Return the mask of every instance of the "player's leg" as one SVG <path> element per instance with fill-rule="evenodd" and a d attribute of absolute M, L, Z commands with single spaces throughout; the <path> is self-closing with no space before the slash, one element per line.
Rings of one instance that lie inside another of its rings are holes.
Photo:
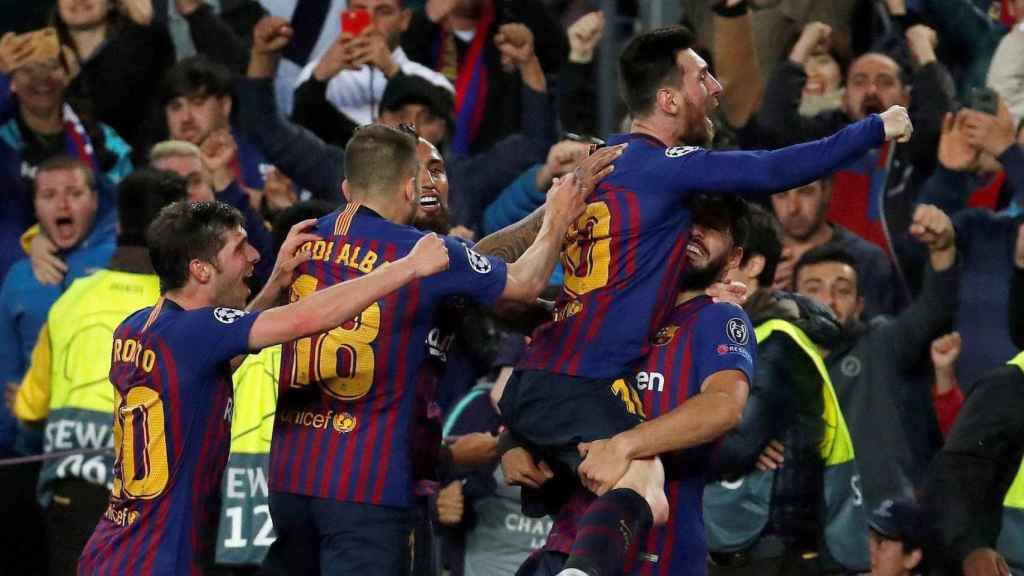
<path fill-rule="evenodd" d="M 319 534 L 321 576 L 406 576 L 410 573 L 411 548 L 411 535 L 413 527 L 413 511 L 406 509 L 321 499 L 317 499 L 312 505 L 313 515 Z"/>
<path fill-rule="evenodd" d="M 621 574 L 631 549 L 637 543 L 644 541 L 652 525 L 662 525 L 667 521 L 669 512 L 668 502 L 664 492 L 664 468 L 659 458 L 632 461 L 622 479 L 610 490 L 592 503 L 578 523 L 578 532 L 563 574 L 567 576 L 573 575 L 606 576 Z"/>
<path fill-rule="evenodd" d="M 276 535 L 276 539 L 270 547 L 263 563 L 263 572 L 269 576 L 289 575 L 316 576 L 320 571 L 318 560 L 318 545 L 319 539 L 316 529 L 311 520 L 309 506 L 310 497 L 271 491 L 269 498 L 270 511 Z"/>

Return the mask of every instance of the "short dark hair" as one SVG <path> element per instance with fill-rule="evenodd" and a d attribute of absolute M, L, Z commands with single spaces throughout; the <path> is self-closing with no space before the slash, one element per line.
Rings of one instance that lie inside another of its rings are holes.
<path fill-rule="evenodd" d="M 182 96 L 203 95 L 219 97 L 232 95 L 232 75 L 228 68 L 201 55 L 197 55 L 183 59 L 168 70 L 163 79 L 160 104 L 164 108 L 174 99 Z"/>
<path fill-rule="evenodd" d="M 802 268 L 823 263 L 835 262 L 848 265 L 854 270 L 857 275 L 857 286 L 858 294 L 860 294 L 861 273 L 857 261 L 852 254 L 836 242 L 829 242 L 812 249 L 802 255 L 795 265 L 793 273 L 793 284 L 796 285 L 796 281 Z"/>
<path fill-rule="evenodd" d="M 678 52 L 691 48 L 694 43 L 694 36 L 690 30 L 681 26 L 673 26 L 654 30 L 635 36 L 628 44 L 622 52 L 619 59 L 619 70 L 620 90 L 627 107 L 633 116 L 644 116 L 652 111 L 657 92 L 674 74 L 678 74 L 676 59 Z"/>
<path fill-rule="evenodd" d="M 781 259 L 783 249 L 779 222 L 773 214 L 759 204 L 749 204 L 749 231 L 741 264 L 746 265 L 753 256 L 758 255 L 764 257 L 764 266 L 757 279 L 760 286 L 770 287 L 774 282 L 775 275 L 778 264 Z"/>
<path fill-rule="evenodd" d="M 374 192 L 392 188 L 415 174 L 417 169 L 417 139 L 412 135 L 396 128 L 379 124 L 372 124 L 358 128 L 348 143 L 345 150 L 345 177 L 351 187 L 363 192 Z"/>
<path fill-rule="evenodd" d="M 690 201 L 690 207 L 693 223 L 708 227 L 717 230 L 730 232 L 735 247 L 744 248 L 748 238 L 750 227 L 750 211 L 747 202 L 735 195 L 719 194 L 712 195 L 702 194 Z"/>
<path fill-rule="evenodd" d="M 273 246 L 273 254 L 277 253 L 283 244 L 292 226 L 304 220 L 323 217 L 336 209 L 335 205 L 323 200 L 310 200 L 294 204 L 284 209 L 275 217 L 272 228 Z"/>
<path fill-rule="evenodd" d="M 119 222 L 118 245 L 146 246 L 147 229 L 150 223 L 156 220 L 163 207 L 183 199 L 187 197 L 187 183 L 185 179 L 173 172 L 157 170 L 150 168 L 142 168 L 125 177 L 118 186 L 118 214 Z"/>
<path fill-rule="evenodd" d="M 147 243 L 151 260 L 160 280 L 162 293 L 183 287 L 187 282 L 189 264 L 194 258 L 216 264 L 216 256 L 226 242 L 225 233 L 244 224 L 244 218 L 236 208 L 220 201 L 192 202 L 183 200 L 164 207 L 149 228 L 147 236 Z"/>
<path fill-rule="evenodd" d="M 37 168 L 35 182 L 33 186 L 33 194 L 37 193 L 38 185 L 38 175 L 47 172 L 79 170 L 85 175 L 86 186 L 95 194 L 97 192 L 95 175 L 93 169 L 89 164 L 82 160 L 69 155 L 61 154 L 49 158 L 42 162 Z"/>

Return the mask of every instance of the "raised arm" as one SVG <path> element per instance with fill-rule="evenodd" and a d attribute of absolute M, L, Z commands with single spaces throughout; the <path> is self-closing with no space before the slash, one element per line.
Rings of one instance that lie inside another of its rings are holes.
<path fill-rule="evenodd" d="M 433 234 L 429 234 L 420 239 L 407 256 L 385 265 L 364 276 L 337 284 L 290 304 L 270 309 L 262 313 L 252 326 L 249 337 L 250 350 L 255 350 L 293 340 L 332 329 L 355 317 L 375 301 L 413 281 L 447 269 L 449 263 L 447 250 L 442 239 Z"/>
<path fill-rule="evenodd" d="M 586 193 L 578 184 L 574 173 L 556 181 L 549 192 L 542 224 L 533 242 L 520 258 L 508 265 L 508 279 L 500 300 L 519 302 L 531 302 L 538 297 L 547 285 L 559 256 L 563 240 L 570 225 L 581 215 L 585 208 L 584 200 Z"/>
<path fill-rule="evenodd" d="M 829 137 L 772 151 L 719 151 L 697 150 L 676 158 L 666 157 L 665 163 L 677 162 L 676 168 L 666 175 L 679 183 L 680 191 L 735 193 L 754 199 L 767 199 L 771 193 L 801 186 L 826 176 L 851 161 L 858 158 L 887 140 L 908 141 L 913 130 L 906 108 L 894 106 L 881 114 L 874 115 L 850 125 Z"/>

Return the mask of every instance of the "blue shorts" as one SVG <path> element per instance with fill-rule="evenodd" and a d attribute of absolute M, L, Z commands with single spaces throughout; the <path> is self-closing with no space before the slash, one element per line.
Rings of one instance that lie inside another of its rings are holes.
<path fill-rule="evenodd" d="M 413 527 L 413 515 L 412 510 L 359 503 L 345 502 L 272 491 L 269 500 L 271 515 L 277 537 L 268 552 L 263 565 L 265 573 L 275 575 L 355 575 L 408 576 L 410 567 L 410 539 Z"/>

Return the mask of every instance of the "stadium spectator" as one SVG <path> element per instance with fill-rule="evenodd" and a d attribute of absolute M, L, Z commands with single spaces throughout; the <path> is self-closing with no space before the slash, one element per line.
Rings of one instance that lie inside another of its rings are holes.
<path fill-rule="evenodd" d="M 51 306 L 73 281 L 107 265 L 114 250 L 115 237 L 112 230 L 99 230 L 94 227 L 98 201 L 95 177 L 91 169 L 80 160 L 59 155 L 40 165 L 35 182 L 34 205 L 42 233 L 56 245 L 69 270 L 60 285 L 43 285 L 34 277 L 28 258 L 22 259 L 12 267 L 0 291 L 0 382 L 20 382 L 28 367 L 32 349 Z M 8 450 L 12 449 L 14 439 L 13 422 L 8 415 L 1 445 Z"/>
<path fill-rule="evenodd" d="M 826 357 L 829 373 L 848 424 L 856 451 L 864 499 L 868 509 L 874 510 L 886 499 L 912 496 L 926 465 L 942 442 L 931 398 L 931 380 L 915 373 L 915 368 L 926 361 L 932 340 L 943 333 L 951 323 L 959 284 L 956 237 L 950 218 L 935 207 L 924 205 L 916 209 L 910 234 L 926 245 L 929 253 L 929 268 L 921 294 L 897 317 L 880 317 L 866 324 L 858 320 L 863 305 L 854 258 L 839 246 L 827 244 L 805 253 L 793 269 L 797 292 L 830 306 L 843 328 L 841 340 L 830 348 Z"/>
<path fill-rule="evenodd" d="M 146 144 L 152 141 L 159 125 L 152 113 L 152 106 L 158 93 L 160 78 L 174 62 L 174 48 L 165 26 L 155 22 L 152 0 L 98 0 L 90 3 L 73 0 L 58 0 L 52 23 L 56 28 L 62 45 L 69 47 L 69 66 L 79 73 L 70 75 L 69 99 L 89 107 L 97 120 L 110 126 L 129 142 L 137 155 L 144 154 Z"/>
<path fill-rule="evenodd" d="M 873 510 L 869 518 L 871 554 L 871 576 L 912 576 L 929 574 L 923 551 L 925 532 L 920 511 L 915 503 L 909 499 L 891 499 L 883 502 L 877 509 Z"/>
<path fill-rule="evenodd" d="M 842 108 L 807 118 L 799 115 L 799 107 L 807 76 L 804 66 L 812 54 L 828 44 L 832 28 L 818 21 L 807 24 L 786 61 L 779 63 L 766 87 L 763 105 L 757 117 L 757 126 L 761 136 L 775 143 L 792 143 L 820 137 L 867 115 L 898 103 L 910 109 L 915 129 L 914 137 L 908 144 L 896 147 L 890 161 L 887 151 L 874 151 L 838 171 L 833 177 L 833 195 L 843 201 L 832 205 L 827 218 L 883 248 L 891 256 L 898 256 L 899 270 L 911 288 L 918 286 L 919 257 L 905 233 L 910 224 L 917 193 L 937 164 L 936 154 L 944 114 L 953 108 L 953 88 L 947 71 L 935 57 L 936 32 L 922 25 L 914 25 L 906 31 L 905 38 L 915 65 L 913 72 L 888 55 L 872 52 L 861 55 L 852 62 L 847 72 Z"/>
<path fill-rule="evenodd" d="M 581 106 L 580 102 L 596 102 L 596 71 L 595 54 L 605 32 L 605 23 L 603 13 L 598 10 L 582 16 L 568 28 L 567 33 L 570 48 L 568 60 L 560 67 L 557 85 L 558 89 L 558 111 L 560 120 L 564 129 L 570 132 L 583 135 L 594 135 L 598 133 L 595 106 Z"/>
<path fill-rule="evenodd" d="M 377 120 L 384 93 L 392 81 L 399 76 L 416 76 L 454 95 L 454 87 L 445 76 L 409 58 L 399 43 L 408 26 L 413 12 L 405 7 L 402 0 L 350 0 L 347 7 L 351 11 L 367 11 L 371 17 L 371 24 L 356 37 L 343 33 L 320 58 L 308 64 L 300 76 L 303 85 L 312 83 L 343 116 L 350 123 L 356 126 L 372 123 Z"/>
<path fill-rule="evenodd" d="M 242 186 L 260 191 L 264 185 L 264 174 L 270 166 L 258 148 L 253 145 L 236 130 L 232 122 L 232 116 L 235 105 L 232 96 L 232 77 L 228 69 L 201 55 L 181 61 L 168 71 L 163 80 L 162 103 L 168 133 L 172 139 L 186 141 L 201 147 L 211 135 L 221 131 L 231 131 L 237 147 L 237 155 L 229 160 L 234 179 Z"/>
<path fill-rule="evenodd" d="M 963 395 L 959 387 L 956 377 L 956 363 L 962 348 L 962 340 L 958 332 L 953 332 L 936 338 L 932 343 L 930 350 L 934 376 L 934 382 L 932 393 L 936 416 L 943 438 L 947 438 L 963 403 Z"/>
<path fill-rule="evenodd" d="M 832 243 L 840 246 L 854 257 L 860 283 L 860 292 L 864 298 L 863 318 L 869 320 L 880 314 L 894 314 L 899 308 L 898 291 L 892 290 L 898 281 L 888 257 L 879 247 L 865 240 L 839 225 L 830 223 L 825 219 L 832 203 L 832 183 L 826 178 L 799 188 L 773 195 L 772 204 L 775 215 L 782 225 L 783 257 L 776 271 L 775 289 L 793 291 L 793 267 L 803 254 L 812 249 L 827 243 Z"/>
<path fill-rule="evenodd" d="M 167 26 L 175 45 L 180 60 L 198 52 L 222 64 L 234 73 L 243 73 L 248 59 L 249 35 L 257 20 L 266 14 L 266 10 L 256 0 L 223 0 L 216 2 L 220 10 L 203 0 L 157 0 L 156 7 L 167 4 Z M 159 13 L 155 19 L 162 21 L 165 15 Z"/>
<path fill-rule="evenodd" d="M 113 481 L 113 454 L 104 450 L 113 446 L 112 417 L 115 405 L 107 377 L 109 370 L 114 328 L 132 312 L 153 304 L 159 297 L 159 283 L 145 246 L 145 229 L 163 207 L 186 196 L 185 181 L 175 175 L 144 169 L 125 178 L 119 187 L 119 234 L 109 265 L 73 282 L 51 307 L 32 351 L 31 364 L 18 390 L 14 408 L 17 419 L 31 423 L 45 423 L 44 454 L 67 451 L 78 453 L 47 460 L 41 469 L 38 493 L 47 529 L 50 575 L 74 574 L 78 558 L 90 534 L 105 509 L 109 495 L 108 484 Z"/>
<path fill-rule="evenodd" d="M 1024 3 L 1019 0 L 1010 0 L 1008 4 L 1009 10 L 1014 19 L 1014 24 L 1010 31 L 1001 40 L 988 68 L 987 85 L 994 89 L 1007 103 L 1009 110 L 1018 121 L 1024 119 L 1024 67 L 1021 56 L 1024 50 Z"/>
<path fill-rule="evenodd" d="M 522 0 L 514 3 L 495 0 L 429 0 L 424 7 L 414 11 L 409 28 L 402 37 L 402 44 L 409 57 L 438 71 L 457 87 L 455 99 L 458 104 L 452 150 L 456 154 L 480 153 L 493 146 L 505 137 L 527 129 L 528 123 L 520 121 L 523 104 L 519 95 L 520 76 L 542 74 L 556 74 L 568 51 L 565 34 L 539 0 Z M 536 61 L 525 57 L 533 53 L 537 55 Z"/>
<path fill-rule="evenodd" d="M 772 289 L 772 282 L 783 251 L 778 224 L 769 212 L 752 205 L 750 230 L 739 267 L 730 274 L 728 279 L 746 284 L 752 293 L 745 306 L 755 328 L 758 349 L 756 370 L 740 426 L 725 436 L 711 457 L 711 479 L 723 479 L 704 488 L 704 512 L 714 575 L 832 571 L 842 568 L 851 571 L 864 570 L 870 565 L 864 511 L 852 489 L 856 476 L 855 454 L 819 349 L 829 349 L 838 339 L 840 326 L 830 311 L 810 299 Z"/>
<path fill-rule="evenodd" d="M 214 200 L 214 192 L 208 176 L 204 171 L 200 149 L 192 143 L 178 140 L 170 140 L 158 143 L 151 149 L 149 156 L 149 165 L 154 169 L 173 172 L 186 180 L 187 185 L 188 199 L 195 202 Z"/>
<path fill-rule="evenodd" d="M 334 202 L 341 201 L 339 185 L 345 170 L 343 149 L 326 145 L 318 138 L 288 122 L 277 109 L 272 96 L 270 81 L 275 76 L 282 49 L 288 44 L 292 30 L 284 20 L 269 17 L 262 20 L 254 33 L 254 45 L 247 78 L 239 81 L 240 123 L 261 150 L 286 174 L 315 197 Z M 555 133 L 554 112 L 546 91 L 539 92 L 522 85 L 526 133 L 507 137 L 486 153 L 467 157 L 456 156 L 447 162 L 448 181 L 452 190 L 451 222 L 475 233 L 485 205 L 525 169 L 537 162 L 543 161 Z"/>
<path fill-rule="evenodd" d="M 400 74 L 390 80 L 380 99 L 379 114 L 374 120 L 380 123 L 390 125 L 408 124 L 416 127 L 418 133 L 434 145 L 440 147 L 450 134 L 454 104 L 451 93 L 443 88 L 432 84 L 420 77 Z M 309 80 L 296 91 L 295 106 L 291 120 L 311 131 L 329 144 L 343 147 L 360 124 L 353 121 L 338 111 L 325 98 L 325 83 Z"/>

